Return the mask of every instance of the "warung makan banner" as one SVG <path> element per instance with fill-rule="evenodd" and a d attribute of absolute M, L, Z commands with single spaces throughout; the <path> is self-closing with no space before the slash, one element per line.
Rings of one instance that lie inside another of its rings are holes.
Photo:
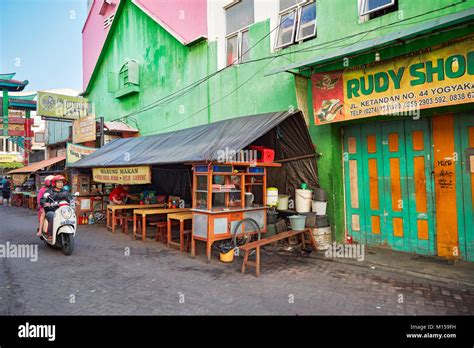
<path fill-rule="evenodd" d="M 474 85 L 473 81 L 474 69 L 474 37 L 470 37 L 436 48 L 431 48 L 409 57 L 394 59 L 389 62 L 375 63 L 363 69 L 359 67 L 342 71 L 327 73 L 320 73 L 312 75 L 313 93 L 313 103 L 315 124 L 321 124 L 389 114 L 411 115 L 416 110 L 474 102 Z"/>
<path fill-rule="evenodd" d="M 101 183 L 133 185 L 138 184 L 147 184 L 151 183 L 151 171 L 149 166 L 139 166 L 137 167 L 126 167 L 104 168 L 93 168 L 93 180 L 96 182 Z"/>

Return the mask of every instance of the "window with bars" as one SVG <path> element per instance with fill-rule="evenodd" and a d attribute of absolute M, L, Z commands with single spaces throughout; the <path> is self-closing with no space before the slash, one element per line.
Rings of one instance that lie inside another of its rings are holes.
<path fill-rule="evenodd" d="M 280 0 L 280 6 L 279 25 L 277 33 L 277 38 L 275 48 L 282 48 L 305 40 L 316 36 L 316 1 Z"/>

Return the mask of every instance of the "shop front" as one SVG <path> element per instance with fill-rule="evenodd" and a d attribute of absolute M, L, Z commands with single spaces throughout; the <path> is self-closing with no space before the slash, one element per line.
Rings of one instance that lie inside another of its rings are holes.
<path fill-rule="evenodd" d="M 474 37 L 465 37 L 404 56 L 338 71 L 312 74 L 314 117 L 316 127 L 332 123 L 340 125 L 342 148 L 342 164 L 344 180 L 345 222 L 346 234 L 359 243 L 382 246 L 401 251 L 474 261 L 474 185 L 474 86 L 472 82 L 474 73 Z"/>

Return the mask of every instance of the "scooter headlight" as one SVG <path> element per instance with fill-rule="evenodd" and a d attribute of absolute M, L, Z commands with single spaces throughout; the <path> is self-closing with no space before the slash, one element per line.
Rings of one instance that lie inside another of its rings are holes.
<path fill-rule="evenodd" d="M 65 208 L 61 210 L 61 214 L 63 218 L 67 220 L 71 218 L 73 214 L 73 210 L 69 207 L 65 207 Z"/>

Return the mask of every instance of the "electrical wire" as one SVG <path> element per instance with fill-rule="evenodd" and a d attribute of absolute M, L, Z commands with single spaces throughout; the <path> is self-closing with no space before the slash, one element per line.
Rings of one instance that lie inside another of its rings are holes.
<path fill-rule="evenodd" d="M 270 59 L 270 63 L 276 59 L 288 55 L 292 55 L 304 52 L 311 52 L 329 48 L 347 47 L 356 44 L 372 32 L 389 27 L 396 27 L 406 25 L 412 25 L 423 21 L 413 23 L 399 24 L 401 23 L 458 5 L 465 2 L 460 0 L 460 2 L 452 4 L 414 16 L 406 18 L 397 22 L 391 23 L 345 37 L 320 44 L 318 44 L 287 52 L 282 51 L 278 54 L 247 61 L 239 64 L 242 65 Z M 111 121 L 124 120 L 128 120 L 129 117 L 134 116 L 165 104 L 171 103 L 178 99 L 183 97 L 195 90 L 198 86 L 232 66 L 239 58 L 237 57 L 232 64 L 218 70 L 177 91 L 170 94 L 150 104 L 139 110 L 117 118 Z M 284 21 L 279 24 L 267 34 L 265 35 L 252 46 L 247 49 L 242 55 L 245 55 L 276 30 L 284 23 Z M 345 41 L 363 34 L 363 37 L 356 42 L 340 46 L 328 46 L 331 44 Z M 225 97 L 233 93 L 251 80 L 256 74 L 252 77 L 227 95 Z M 194 113 L 190 117 L 195 115 L 218 102 L 217 101 Z M 171 128 L 183 122 L 188 119 L 188 117 L 175 124 L 162 129 L 163 130 Z M 269 65 L 267 63 L 265 67 Z M 136 118 L 135 123 L 137 124 Z M 285 21 L 289 19 L 288 17 Z M 150 132 L 144 134 L 152 133 Z"/>

